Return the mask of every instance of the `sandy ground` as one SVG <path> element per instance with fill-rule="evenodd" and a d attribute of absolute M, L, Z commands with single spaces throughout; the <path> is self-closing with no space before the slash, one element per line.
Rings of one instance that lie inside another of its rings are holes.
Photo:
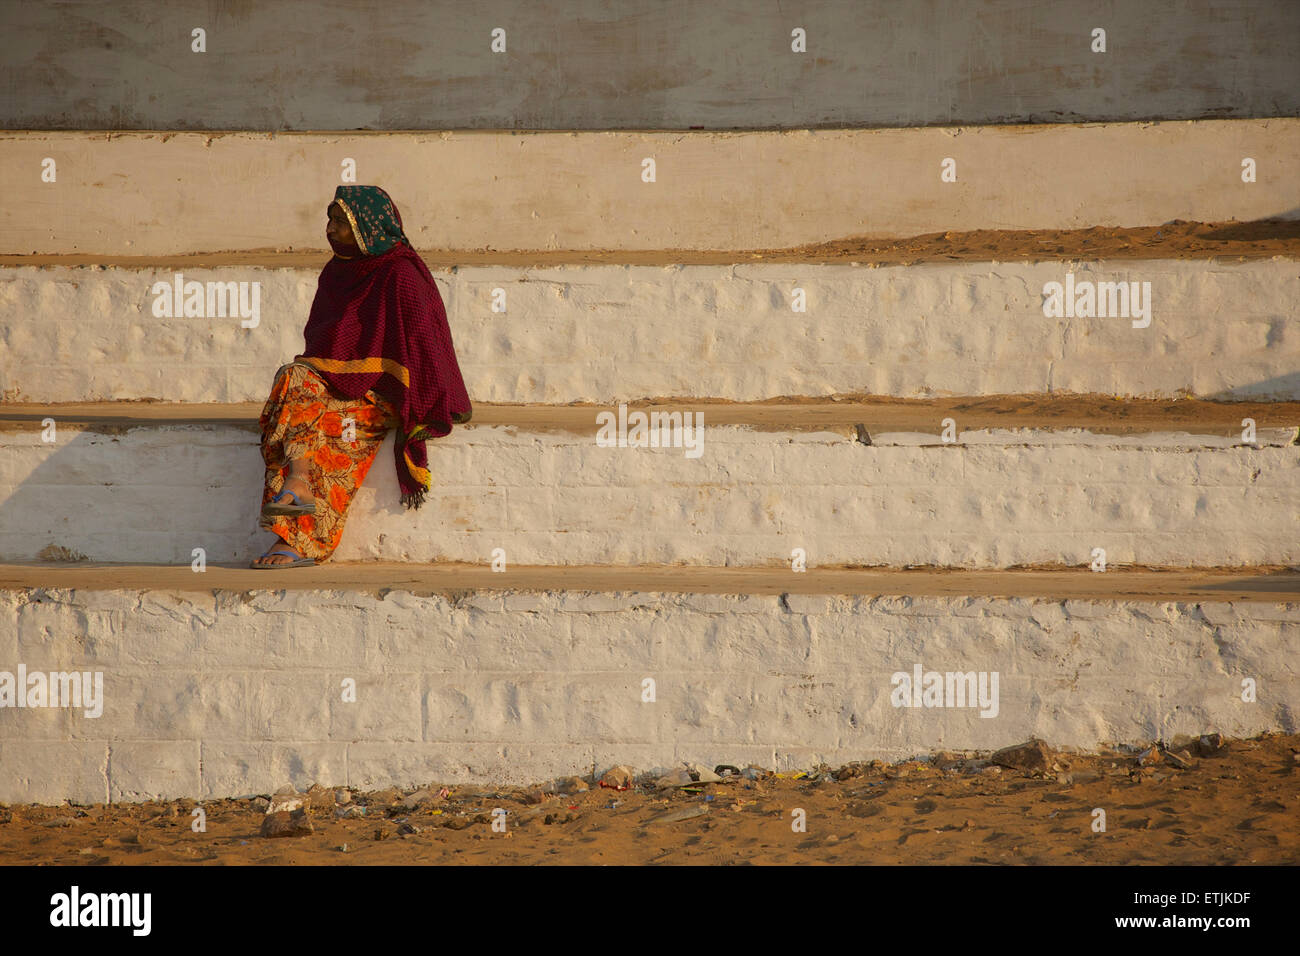
<path fill-rule="evenodd" d="M 264 836 L 266 797 L 205 802 L 206 832 L 193 831 L 195 801 L 107 806 L 17 806 L 0 809 L 0 863 L 106 865 L 205 864 L 898 864 L 1300 864 L 1300 734 L 1204 744 L 1169 752 L 1048 755 L 1042 770 L 1019 770 L 953 754 L 891 766 L 875 763 L 778 775 L 759 773 L 671 791 L 643 785 L 620 792 L 574 778 L 553 788 L 489 789 L 430 785 L 413 795 L 395 790 L 367 794 L 313 788 L 289 827 L 309 821 L 311 833 L 280 837 Z M 493 810 L 505 809 L 504 833 L 493 829 Z M 1105 810 L 1105 832 L 1094 832 L 1095 809 Z M 805 830 L 795 830 L 796 810 L 804 811 Z"/>
<path fill-rule="evenodd" d="M 784 249 L 722 250 L 498 250 L 489 248 L 468 250 L 419 250 L 431 268 L 490 265 L 545 266 L 602 263 L 641 265 L 727 265 L 755 261 L 814 263 L 908 264 L 939 261 L 1038 261 L 1063 259 L 1256 258 L 1300 255 L 1300 220 L 1202 223 L 1177 220 L 1170 223 L 1143 227 L 1098 227 L 1070 230 L 983 230 L 934 233 L 899 239 L 848 238 Z M 265 249 L 172 256 L 138 257 L 84 255 L 0 255 L 0 266 L 74 265 L 137 268 L 196 268 L 242 265 L 277 267 L 321 267 L 329 256 L 326 250 Z"/>
<path fill-rule="evenodd" d="M 997 428 L 1083 429 L 1102 434 L 1134 434 L 1169 431 L 1225 436 L 1241 434 L 1243 418 L 1253 417 L 1258 428 L 1300 428 L 1300 402 L 1214 402 L 1191 398 L 1163 400 L 1073 395 L 1014 395 L 912 399 L 850 395 L 816 398 L 781 397 L 752 403 L 702 398 L 655 398 L 627 403 L 631 407 L 657 407 L 701 413 L 709 425 L 749 425 L 761 430 L 807 431 L 861 425 L 869 432 L 907 431 L 940 434 L 944 417 L 954 417 L 961 430 Z M 175 422 L 238 425 L 256 429 L 262 403 L 182 403 L 137 400 L 93 403 L 0 403 L 0 433 L 38 429 L 43 418 L 53 415 L 65 423 L 82 424 L 105 431 Z M 613 407 L 596 404 L 543 404 L 474 403 L 472 426 L 513 426 L 533 431 L 563 431 L 584 434 L 597 432 L 596 412 Z"/>

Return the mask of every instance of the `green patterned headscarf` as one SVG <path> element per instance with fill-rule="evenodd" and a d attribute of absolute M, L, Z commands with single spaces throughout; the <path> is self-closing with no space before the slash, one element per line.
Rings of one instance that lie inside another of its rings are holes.
<path fill-rule="evenodd" d="M 336 188 L 333 203 L 338 204 L 349 221 L 356 242 L 363 256 L 373 256 L 382 254 L 400 242 L 411 245 L 403 230 L 401 220 L 389 195 L 381 187 L 365 185 L 343 185 Z"/>

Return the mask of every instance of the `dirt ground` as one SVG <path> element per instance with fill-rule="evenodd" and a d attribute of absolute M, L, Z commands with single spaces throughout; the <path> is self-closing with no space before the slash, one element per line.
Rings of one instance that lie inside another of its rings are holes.
<path fill-rule="evenodd" d="M 778 774 L 747 768 L 718 782 L 661 790 L 646 778 L 623 792 L 573 777 L 553 788 L 490 789 L 431 785 L 414 793 L 391 790 L 368 794 L 315 788 L 301 797 L 305 807 L 276 815 L 287 829 L 312 831 L 283 837 L 262 836 L 267 798 L 84 806 L 16 806 L 0 809 L 0 863 L 9 865 L 298 864 L 1164 864 L 1300 864 L 1300 735 L 1268 735 L 1249 741 L 1202 739 L 1145 751 L 1084 755 L 1047 752 L 1040 769 L 1017 769 L 997 763 L 1034 764 L 1032 760 L 937 754 L 933 762 L 873 763 Z M 206 814 L 206 832 L 194 832 L 197 806 Z M 503 832 L 492 827 L 496 808 L 505 810 Z M 1105 812 L 1105 831 L 1095 831 L 1099 809 Z M 806 829 L 795 827 L 799 809 Z"/>
<path fill-rule="evenodd" d="M 728 265 L 753 261 L 892 265 L 955 260 L 978 261 L 1035 261 L 1068 259 L 1165 259 L 1294 257 L 1300 254 L 1300 220 L 1270 220 L 1206 223 L 1177 220 L 1165 224 L 1140 227 L 1097 226 L 1085 229 L 995 230 L 932 233 L 906 238 L 849 237 L 783 249 L 721 250 L 627 250 L 593 249 L 502 250 L 490 248 L 459 250 L 418 249 L 431 268 L 489 265 L 536 266 L 606 263 L 638 265 Z M 0 255 L 0 266 L 74 265 L 150 268 L 219 267 L 233 264 L 283 267 L 322 266 L 330 254 L 324 249 L 261 249 L 172 256 L 135 257 L 86 255 Z"/>

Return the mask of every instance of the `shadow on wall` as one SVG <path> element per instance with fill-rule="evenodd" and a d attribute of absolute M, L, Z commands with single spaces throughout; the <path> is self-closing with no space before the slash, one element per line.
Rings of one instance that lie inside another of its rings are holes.
<path fill-rule="evenodd" d="M 1300 239 L 1300 207 L 1265 219 L 1228 224 L 1204 233 L 1205 238 L 1226 241 L 1258 241 L 1266 239 L 1279 240 L 1289 240 Z"/>
<path fill-rule="evenodd" d="M 1274 572 L 1250 578 L 1244 581 L 1239 579 L 1221 583 L 1202 584 L 1198 586 L 1210 591 L 1257 591 L 1271 593 L 1281 592 L 1300 595 L 1300 577 L 1295 576 L 1295 569 Z"/>
<path fill-rule="evenodd" d="M 1300 206 L 1268 218 L 1224 225 L 1204 234 L 1205 238 L 1223 241 L 1245 242 L 1269 240 L 1300 240 Z M 1236 387 L 1201 397 L 1213 401 L 1240 401 L 1263 400 L 1290 401 L 1300 400 L 1300 371 Z M 1270 331 L 1268 345 L 1274 345 L 1275 337 L 1281 337 L 1289 320 L 1285 321 L 1277 322 Z"/>
<path fill-rule="evenodd" d="M 219 424 L 93 426 L 95 430 L 56 421 L 55 443 L 41 442 L 41 419 L 0 433 L 0 456 L 7 462 L 9 478 L 0 478 L 0 562 L 18 562 L 90 560 L 164 565 L 191 564 L 195 548 L 203 548 L 207 564 L 245 561 L 258 553 L 269 533 L 258 528 L 264 470 L 256 426 Z M 192 436 L 215 429 L 225 430 L 228 439 L 193 443 Z"/>
<path fill-rule="evenodd" d="M 1199 396 L 1206 400 L 1223 402 L 1246 401 L 1300 401 L 1300 371 L 1256 382 L 1231 388 L 1209 395 Z"/>

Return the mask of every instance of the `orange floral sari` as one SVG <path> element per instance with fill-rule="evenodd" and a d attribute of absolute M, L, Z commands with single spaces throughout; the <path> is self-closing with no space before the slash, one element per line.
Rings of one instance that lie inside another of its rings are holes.
<path fill-rule="evenodd" d="M 307 457 L 310 465 L 308 482 L 317 507 L 315 515 L 260 517 L 259 527 L 274 533 L 301 555 L 322 562 L 330 557 L 341 540 L 347 508 L 364 479 L 387 432 L 399 421 L 395 407 L 372 390 L 357 400 L 338 398 L 308 365 L 290 362 L 279 370 L 259 421 L 262 434 L 262 454 L 266 464 L 263 506 L 281 492 L 289 473 L 289 461 Z"/>

